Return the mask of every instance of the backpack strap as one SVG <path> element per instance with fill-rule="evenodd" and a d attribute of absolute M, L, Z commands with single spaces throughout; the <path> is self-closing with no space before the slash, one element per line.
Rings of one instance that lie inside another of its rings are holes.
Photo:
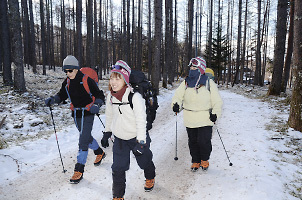
<path fill-rule="evenodd" d="M 134 93 L 130 92 L 128 96 L 128 100 L 131 108 L 133 109 L 133 102 L 132 101 Z"/>
<path fill-rule="evenodd" d="M 208 76 L 207 83 L 207 88 L 210 93 L 210 78 Z"/>
<path fill-rule="evenodd" d="M 83 86 L 86 91 L 90 96 L 92 98 L 92 102 L 91 103 L 86 105 L 85 108 L 88 111 L 90 111 L 91 106 L 94 104 L 95 100 L 95 98 L 90 91 L 90 89 L 88 83 L 88 75 L 84 74 L 84 76 L 83 76 L 81 84 L 83 84 Z M 74 108 L 74 105 L 72 103 L 71 98 L 69 94 L 69 90 L 70 80 L 71 79 L 67 78 L 67 83 L 65 87 L 66 91 L 71 103 L 70 104 L 70 108 L 73 112 Z"/>

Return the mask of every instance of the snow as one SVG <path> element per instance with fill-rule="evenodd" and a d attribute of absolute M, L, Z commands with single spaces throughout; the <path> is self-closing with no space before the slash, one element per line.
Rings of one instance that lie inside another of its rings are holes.
<path fill-rule="evenodd" d="M 176 87 L 166 89 L 161 89 L 159 97 L 159 107 L 157 116 L 150 134 L 152 140 L 151 147 L 157 175 L 154 190 L 148 193 L 143 191 L 144 179 L 143 173 L 132 155 L 130 169 L 127 173 L 127 183 L 125 199 L 138 200 L 163 200 L 170 199 L 177 200 L 190 199 L 197 200 L 201 199 L 242 200 L 266 199 L 277 200 L 293 200 L 302 198 L 301 189 L 302 182 L 301 163 L 301 133 L 285 126 L 288 115 L 288 107 L 276 106 L 273 100 L 269 102 L 254 98 L 249 98 L 250 94 L 240 95 L 233 90 L 220 87 L 220 93 L 224 102 L 222 116 L 214 127 L 212 140 L 213 148 L 209 169 L 206 173 L 200 170 L 194 173 L 190 171 L 191 161 L 187 141 L 187 134 L 183 122 L 181 112 L 177 117 L 171 110 L 170 103 Z M 45 109 L 44 118 L 51 122 L 48 126 L 53 130 L 51 135 L 35 140 L 26 140 L 17 145 L 11 145 L 7 148 L 0 150 L 1 171 L 0 176 L 0 199 L 92 199 L 112 199 L 111 191 L 112 183 L 111 171 L 112 157 L 112 142 L 109 148 L 104 149 L 107 155 L 100 166 L 96 167 L 92 164 L 95 157 L 91 149 L 89 152 L 83 180 L 77 185 L 70 184 L 68 179 L 72 176 L 77 152 L 78 132 L 69 114 L 64 120 L 69 121 L 65 127 L 57 128 L 56 133 L 66 173 L 62 173 L 63 170 L 49 110 Z M 33 115 L 23 113 L 25 118 L 22 129 L 25 135 L 34 135 L 45 120 Z M 99 119 L 95 116 L 93 135 L 99 143 L 102 137 L 103 126 Z M 56 125 L 63 121 L 60 109 L 68 110 L 68 105 L 54 107 L 54 118 Z M 177 155 L 179 159 L 175 162 L 176 148 L 176 120 L 177 122 Z M 22 110 L 25 106 L 21 104 L 13 110 Z M 100 115 L 102 122 L 106 120 L 104 114 Z M 39 125 L 31 127 L 32 122 Z M 229 166 L 230 161 L 234 166 Z M 7 129 L 13 131 L 12 127 Z M 282 128 L 287 130 L 281 132 Z"/>

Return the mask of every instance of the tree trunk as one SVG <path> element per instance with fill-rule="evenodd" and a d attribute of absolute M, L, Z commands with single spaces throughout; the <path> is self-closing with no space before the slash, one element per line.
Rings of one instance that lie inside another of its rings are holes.
<path fill-rule="evenodd" d="M 148 78 L 150 81 L 152 69 L 152 48 L 151 31 L 151 22 L 152 24 L 151 19 L 151 0 L 148 0 L 148 13 L 149 11 L 148 18 Z"/>
<path fill-rule="evenodd" d="M 246 65 L 245 67 L 245 63 L 246 57 L 245 59 L 246 43 L 246 38 L 247 26 L 247 22 L 248 6 L 248 0 L 246 0 L 245 11 L 244 27 L 243 42 L 242 52 L 241 61 L 241 67 L 242 65 L 240 72 L 240 83 L 243 84 L 244 75 L 245 71 L 245 69 L 247 69 Z"/>
<path fill-rule="evenodd" d="M 93 58 L 93 66 L 95 70 L 96 65 L 98 65 L 98 38 L 97 27 L 98 29 L 97 20 L 97 4 L 96 0 L 93 0 L 94 6 L 93 17 L 94 15 L 93 20 L 94 31 L 93 36 L 94 37 L 93 40 L 94 38 L 93 42 L 94 40 L 93 47 L 93 53 L 94 51 Z M 112 39 L 113 41 L 113 38 Z"/>
<path fill-rule="evenodd" d="M 9 28 L 7 10 L 7 1 L 5 0 L 1 0 L 0 3 L 1 22 L 0 25 L 1 25 L 0 34 L 2 42 L 2 44 L 0 47 L 1 52 L 3 52 L 3 54 L 1 55 L 3 59 L 3 81 L 4 85 L 13 85 L 12 75 L 11 66 L 11 46 L 10 41 Z"/>
<path fill-rule="evenodd" d="M 32 65 L 33 69 L 33 73 L 37 73 L 36 64 L 37 63 L 36 59 L 35 36 L 34 22 L 33 11 L 32 0 L 29 0 L 29 5 L 30 21 L 30 44 L 29 48 L 30 58 L 30 64 Z"/>
<path fill-rule="evenodd" d="M 61 62 L 59 63 L 62 63 L 66 56 L 66 42 L 65 37 L 66 39 L 65 22 L 65 5 L 64 0 L 62 0 L 61 5 Z"/>
<path fill-rule="evenodd" d="M 256 66 L 254 80 L 254 85 L 258 85 L 260 84 L 261 76 L 261 39 L 260 41 L 261 35 L 261 17 L 261 0 L 258 0 L 258 20 L 257 37 L 257 42 L 256 59 Z"/>
<path fill-rule="evenodd" d="M 242 8 L 242 0 L 239 0 L 239 10 L 238 21 L 238 25 L 237 42 L 237 49 L 236 66 L 236 72 L 233 83 L 232 84 L 233 87 L 235 83 L 237 83 L 239 75 L 239 70 L 240 64 L 241 58 L 240 60 L 241 46 L 241 24 Z"/>
<path fill-rule="evenodd" d="M 82 54 L 82 0 L 76 0 L 76 30 L 77 38 L 76 42 L 77 50 L 75 55 L 79 62 L 79 64 L 80 68 L 83 64 Z M 100 4 L 101 6 L 101 3 Z"/>
<path fill-rule="evenodd" d="M 87 35 L 86 52 L 86 66 L 88 67 L 92 67 L 93 61 L 93 25 L 93 0 L 87 0 L 86 3 L 86 13 L 87 31 Z"/>
<path fill-rule="evenodd" d="M 44 5 L 43 0 L 40 0 L 40 14 L 41 30 L 41 36 L 42 52 L 42 57 L 43 71 L 43 75 L 46 75 L 46 59 L 47 61 L 46 54 L 46 45 L 45 32 L 45 28 L 44 11 Z"/>
<path fill-rule="evenodd" d="M 22 14 L 23 19 L 22 20 L 22 29 L 23 41 L 24 63 L 26 64 L 30 64 L 29 59 L 30 61 L 29 50 L 29 40 L 30 42 L 29 35 L 30 35 L 29 30 L 29 19 L 28 8 L 27 1 L 25 0 L 21 0 Z"/>
<path fill-rule="evenodd" d="M 211 68 L 212 59 L 211 61 L 212 55 L 212 38 L 213 24 L 212 19 L 213 21 L 213 0 L 210 0 L 210 6 L 209 11 L 210 9 L 209 23 L 208 40 L 208 51 L 209 51 L 208 53 L 209 57 L 208 55 L 207 66 L 209 68 Z"/>
<path fill-rule="evenodd" d="M 294 23 L 294 36 L 293 59 L 293 71 L 294 81 L 291 102 L 290 109 L 289 122 L 289 126 L 300 132 L 302 131 L 302 0 L 295 0 Z"/>
<path fill-rule="evenodd" d="M 155 28 L 155 33 L 154 38 L 155 42 L 154 57 L 154 63 L 152 71 L 152 77 L 151 81 L 154 87 L 157 91 L 158 94 L 159 88 L 160 75 L 161 63 L 161 48 L 162 28 L 162 0 L 155 0 L 154 2 L 154 6 Z"/>
<path fill-rule="evenodd" d="M 276 35 L 276 44 L 274 52 L 273 70 L 272 79 L 268 92 L 268 95 L 280 95 L 281 91 L 281 83 L 283 70 L 284 60 L 285 47 L 287 28 L 286 29 L 287 17 L 287 13 L 288 1 L 286 0 L 278 0 L 277 16 Z"/>
<path fill-rule="evenodd" d="M 142 70 L 142 20 L 143 22 L 142 17 L 141 12 L 142 14 L 142 8 L 143 0 L 139 1 L 138 2 L 138 35 L 137 39 L 138 37 L 137 44 L 137 64 L 136 68 L 139 70 Z"/>
<path fill-rule="evenodd" d="M 188 29 L 189 35 L 188 35 L 187 52 L 188 50 L 187 59 L 187 63 L 189 63 L 189 62 L 192 57 L 192 47 L 193 31 L 193 27 L 194 5 L 194 0 L 188 0 Z"/>
<path fill-rule="evenodd" d="M 19 8 L 19 4 L 18 0 L 10 0 L 8 1 L 9 9 L 11 26 L 10 26 L 12 30 L 12 54 L 14 55 L 13 59 L 14 65 L 15 63 L 14 76 L 14 89 L 17 91 L 21 92 L 25 92 L 26 91 L 24 75 L 23 56 L 22 48 L 21 27 L 21 22 Z"/>
<path fill-rule="evenodd" d="M 290 3 L 290 12 L 289 14 L 290 22 L 288 34 L 288 38 L 287 51 L 285 60 L 283 76 L 282 77 L 281 90 L 282 92 L 286 92 L 287 85 L 289 78 L 291 62 L 292 58 L 293 48 L 293 38 L 294 20 L 294 0 L 291 0 Z"/>

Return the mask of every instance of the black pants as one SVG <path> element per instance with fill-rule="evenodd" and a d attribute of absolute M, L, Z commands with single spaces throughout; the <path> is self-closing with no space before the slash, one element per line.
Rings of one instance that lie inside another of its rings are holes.
<path fill-rule="evenodd" d="M 212 137 L 212 126 L 204 126 L 206 127 L 192 128 L 188 128 L 187 126 L 188 139 L 188 143 L 190 151 L 190 154 L 192 158 L 192 163 L 200 163 L 202 159 L 204 161 L 209 160 L 212 149 L 211 139 Z"/>
<path fill-rule="evenodd" d="M 123 197 L 125 193 L 126 183 L 126 176 L 125 171 L 129 170 L 130 162 L 130 153 L 133 149 L 137 143 L 135 138 L 128 140 L 123 140 L 115 137 L 113 148 L 113 159 L 112 170 L 113 186 L 112 190 L 113 194 L 113 197 L 117 197 L 119 198 Z M 146 179 L 153 179 L 155 176 L 155 168 L 154 164 L 152 160 L 153 155 L 150 149 L 150 144 L 151 140 L 147 132 L 147 137 L 146 146 L 143 154 L 139 156 L 135 156 L 137 162 L 140 168 L 144 170 L 144 174 Z"/>

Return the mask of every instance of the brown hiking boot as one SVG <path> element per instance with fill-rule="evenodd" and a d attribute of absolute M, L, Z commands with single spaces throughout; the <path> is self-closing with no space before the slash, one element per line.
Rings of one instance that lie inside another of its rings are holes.
<path fill-rule="evenodd" d="M 97 155 L 95 160 L 94 163 L 95 166 L 99 166 L 101 163 L 101 162 L 106 156 L 105 152 L 104 152 L 101 154 Z"/>
<path fill-rule="evenodd" d="M 201 168 L 205 171 L 208 169 L 209 165 L 209 161 L 205 161 L 201 160 Z"/>
<path fill-rule="evenodd" d="M 82 173 L 78 171 L 74 171 L 74 173 L 71 179 L 70 178 L 70 183 L 76 184 L 80 182 L 81 181 L 83 177 L 83 173 Z"/>
<path fill-rule="evenodd" d="M 118 198 L 114 197 L 113 200 L 124 200 L 123 196 L 122 198 Z"/>
<path fill-rule="evenodd" d="M 156 179 L 146 179 L 144 188 L 146 192 L 148 192 L 152 191 L 154 186 L 155 180 Z"/>
<path fill-rule="evenodd" d="M 200 163 L 192 163 L 191 170 L 192 172 L 196 172 L 200 167 Z"/>

